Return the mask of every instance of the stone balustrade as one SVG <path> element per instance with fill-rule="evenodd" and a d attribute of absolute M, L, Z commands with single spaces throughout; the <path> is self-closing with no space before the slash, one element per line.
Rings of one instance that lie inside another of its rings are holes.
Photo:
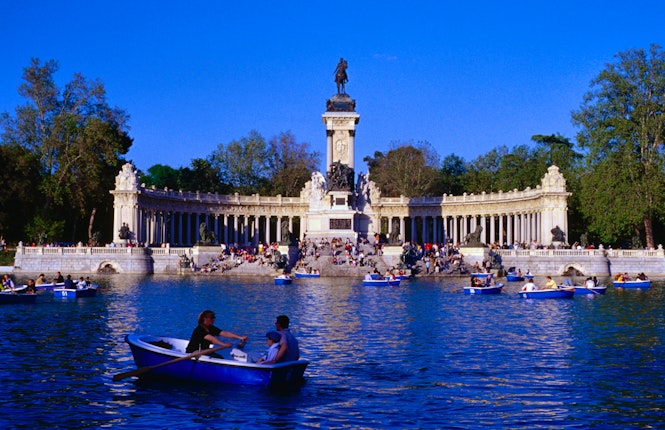
<path fill-rule="evenodd" d="M 118 273 L 144 274 L 163 273 L 177 273 L 181 255 L 194 256 L 198 255 L 198 247 L 33 247 L 19 246 L 16 250 L 14 272 L 36 273 L 60 271 L 64 273 L 95 273 L 104 269 L 111 269 Z M 521 269 L 524 273 L 527 269 L 535 274 L 543 276 L 548 275 L 560 276 L 572 269 L 586 276 L 597 276 L 602 277 L 625 272 L 633 275 L 642 271 L 650 276 L 665 276 L 665 251 L 661 248 L 655 250 L 551 249 L 502 249 L 493 251 L 501 256 L 504 269 L 513 266 Z M 399 256 L 401 247 L 387 247 L 384 254 Z M 283 250 L 283 254 L 292 259 L 297 258 L 297 252 L 292 253 L 288 250 Z"/>

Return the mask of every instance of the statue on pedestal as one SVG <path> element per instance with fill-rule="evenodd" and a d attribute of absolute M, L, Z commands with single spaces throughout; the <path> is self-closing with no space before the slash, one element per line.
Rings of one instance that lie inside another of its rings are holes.
<path fill-rule="evenodd" d="M 482 226 L 478 225 L 475 231 L 466 235 L 464 239 L 465 243 L 465 246 L 470 247 L 484 247 L 484 245 L 481 241 L 481 235 L 483 230 Z"/>
<path fill-rule="evenodd" d="M 328 174 L 329 189 L 333 191 L 353 191 L 354 173 L 352 168 L 338 161 L 331 164 Z"/>
<path fill-rule="evenodd" d="M 199 244 L 205 246 L 212 245 L 216 240 L 216 236 L 213 232 L 208 230 L 207 225 L 205 222 L 200 224 L 200 230 L 199 228 L 200 236 L 200 240 Z"/>
<path fill-rule="evenodd" d="M 565 234 L 558 225 L 554 227 L 556 228 L 551 229 L 552 237 L 552 242 L 556 242 L 565 243 Z"/>
<path fill-rule="evenodd" d="M 337 87 L 337 94 L 346 94 L 345 89 L 345 83 L 349 80 L 347 75 L 346 70 L 348 66 L 347 62 L 341 57 L 340 60 L 335 70 L 335 80 Z"/>

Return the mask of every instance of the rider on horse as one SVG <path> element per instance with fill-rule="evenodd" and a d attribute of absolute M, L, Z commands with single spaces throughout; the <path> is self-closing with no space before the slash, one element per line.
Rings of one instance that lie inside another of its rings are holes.
<path fill-rule="evenodd" d="M 348 66 L 347 62 L 341 57 L 340 60 L 335 70 L 335 81 L 337 85 L 337 94 L 345 94 L 345 84 L 348 80 L 346 70 Z"/>

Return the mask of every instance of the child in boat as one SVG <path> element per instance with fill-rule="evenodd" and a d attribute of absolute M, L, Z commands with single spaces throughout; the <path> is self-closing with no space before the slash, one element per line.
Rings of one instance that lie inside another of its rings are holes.
<path fill-rule="evenodd" d="M 262 357 L 257 360 L 257 363 L 268 362 L 274 361 L 277 354 L 280 346 L 281 334 L 275 331 L 271 331 L 266 334 L 267 341 L 269 348 Z"/>

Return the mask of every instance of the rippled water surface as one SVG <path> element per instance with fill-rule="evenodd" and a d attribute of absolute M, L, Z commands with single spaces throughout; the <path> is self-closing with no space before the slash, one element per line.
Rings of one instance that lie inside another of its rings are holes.
<path fill-rule="evenodd" d="M 242 428 L 361 428 L 661 428 L 665 419 L 664 283 L 655 282 L 648 291 L 625 291 L 609 288 L 605 296 L 577 297 L 571 300 L 522 300 L 516 294 L 519 284 L 509 284 L 499 296 L 465 296 L 461 290 L 468 279 L 418 280 L 403 282 L 401 287 L 363 287 L 360 279 L 297 279 L 291 286 L 274 286 L 271 278 L 135 277 L 114 276 L 99 279 L 100 291 L 96 298 L 72 300 L 54 299 L 51 293 L 41 293 L 35 305 L 0 305 L 0 345 L 2 349 L 0 404 L 0 427 L 5 428 Z M 143 382 L 133 379 L 112 382 L 113 374 L 134 369 L 134 363 L 124 338 L 127 333 L 146 333 L 188 338 L 202 309 L 213 309 L 217 314 L 216 326 L 250 336 L 246 350 L 262 351 L 267 347 L 264 336 L 278 314 L 289 314 L 304 357 L 311 360 L 302 389 L 294 393 L 276 393 L 256 387 L 226 387 Z"/>

